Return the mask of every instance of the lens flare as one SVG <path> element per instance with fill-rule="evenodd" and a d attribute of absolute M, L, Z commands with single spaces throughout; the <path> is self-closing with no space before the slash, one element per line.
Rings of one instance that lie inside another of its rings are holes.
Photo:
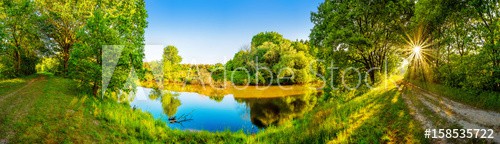
<path fill-rule="evenodd" d="M 405 60 L 409 61 L 408 62 L 407 67 L 408 65 L 408 71 L 410 78 L 416 78 L 421 79 L 425 81 L 430 80 L 430 67 L 429 62 L 430 62 L 429 58 L 432 56 L 430 54 L 431 50 L 427 48 L 433 44 L 429 43 L 429 38 L 424 37 L 422 28 L 421 27 L 411 35 L 407 34 L 406 33 L 406 37 L 405 41 L 406 43 L 403 50 L 403 53 L 407 54 L 408 56 Z"/>
<path fill-rule="evenodd" d="M 420 54 L 421 47 L 419 46 L 415 46 L 413 49 L 413 53 L 418 54 Z"/>

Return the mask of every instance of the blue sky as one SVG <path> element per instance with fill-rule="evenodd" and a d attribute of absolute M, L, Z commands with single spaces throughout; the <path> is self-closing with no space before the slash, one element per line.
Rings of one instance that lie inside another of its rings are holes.
<path fill-rule="evenodd" d="M 182 63 L 197 63 L 212 64 L 220 62 L 223 63 L 232 58 L 237 51 L 244 45 L 250 45 L 251 39 L 255 34 L 265 31 L 275 31 L 281 33 L 285 38 L 293 40 L 300 39 L 307 39 L 313 25 L 310 21 L 310 12 L 317 11 L 317 7 L 323 0 L 146 0 L 146 8 L 148 12 L 148 27 L 145 32 L 146 44 L 145 55 L 146 53 L 145 61 L 160 60 L 163 50 L 166 45 L 175 45 L 179 50 L 179 54 L 183 59 Z"/>

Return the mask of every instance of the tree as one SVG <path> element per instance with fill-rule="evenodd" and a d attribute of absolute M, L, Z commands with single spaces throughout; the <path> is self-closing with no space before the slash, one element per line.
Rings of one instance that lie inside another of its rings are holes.
<path fill-rule="evenodd" d="M 144 56 L 144 30 L 147 25 L 146 20 L 147 15 L 145 9 L 144 1 L 139 0 L 133 1 L 104 1 L 94 5 L 94 12 L 83 28 L 79 30 L 76 37 L 79 41 L 74 44 L 74 49 L 71 53 L 70 63 L 69 67 L 71 70 L 70 76 L 78 80 L 82 86 L 91 88 L 92 92 L 95 96 L 99 95 L 98 91 L 112 93 L 133 91 L 135 88 L 126 87 L 127 81 L 131 81 L 129 78 L 136 73 L 139 77 L 143 77 L 142 64 L 142 60 Z M 103 86 L 102 80 L 105 82 Z"/>
<path fill-rule="evenodd" d="M 77 32 L 86 24 L 87 20 L 93 13 L 96 8 L 92 7 L 97 5 L 97 1 L 85 1 L 51 0 L 42 0 L 38 1 L 35 1 L 38 9 L 38 12 L 45 23 L 41 23 L 41 29 L 45 35 L 51 38 L 58 46 L 54 49 L 62 55 L 62 71 L 65 76 L 68 71 L 68 63 L 73 46 L 78 41 L 77 36 Z"/>
<path fill-rule="evenodd" d="M 282 37 L 283 36 L 276 32 L 262 32 L 252 37 L 251 48 L 249 49 L 243 49 L 236 53 L 232 60 L 228 61 L 226 64 L 226 69 L 234 71 L 234 76 L 232 72 L 226 73 L 228 78 L 234 77 L 232 82 L 238 84 L 245 84 L 247 83 L 259 85 L 278 84 L 303 84 L 312 81 L 314 78 L 310 70 L 309 64 L 312 62 L 313 58 L 309 51 L 309 46 L 302 41 L 297 41 L 293 42 Z M 250 75 L 250 79 L 249 79 L 248 74 Z"/>
<path fill-rule="evenodd" d="M 252 37 L 251 46 L 252 49 L 256 48 L 266 42 L 270 42 L 279 45 L 280 43 L 285 41 L 285 40 L 282 35 L 276 32 L 262 32 Z"/>
<path fill-rule="evenodd" d="M 163 71 L 165 78 L 167 81 L 178 82 L 180 77 L 178 76 L 178 72 L 180 68 L 180 63 L 182 60 L 182 58 L 178 55 L 178 51 L 176 47 L 170 45 L 166 47 L 165 46 L 162 58 L 163 67 Z"/>
<path fill-rule="evenodd" d="M 34 3 L 27 0 L 16 0 L 14 1 L 2 1 L 0 5 L 2 6 L 0 14 L 0 17 L 4 17 L 0 21 L 0 37 L 2 38 L 0 52 L 1 57 L 0 61 L 6 68 L 0 71 L 3 75 L 12 76 L 30 75 L 36 72 L 35 65 L 38 60 L 38 51 L 43 48 L 43 44 L 37 30 L 37 26 L 33 24 L 38 21 L 34 8 Z"/>
<path fill-rule="evenodd" d="M 333 62 L 345 66 L 353 66 L 362 65 L 364 71 L 369 72 L 369 77 L 372 83 L 376 82 L 376 73 L 381 72 L 385 60 L 395 54 L 395 50 L 400 40 L 399 36 L 402 35 L 402 28 L 408 25 L 413 14 L 414 1 L 397 1 L 387 0 L 374 2 L 372 1 L 347 1 L 334 0 L 330 1 L 326 1 L 318 7 L 318 12 L 312 13 L 311 20 L 315 25 L 310 33 L 311 44 L 315 47 L 319 48 L 319 58 L 325 59 L 327 64 Z M 328 75 L 329 81 L 333 78 Z"/>
<path fill-rule="evenodd" d="M 118 44 L 122 42 L 118 39 L 119 35 L 118 32 L 114 29 L 109 28 L 110 23 L 110 19 L 104 16 L 105 15 L 102 10 L 97 10 L 94 14 L 94 16 L 90 18 L 85 26 L 81 29 L 77 35 L 77 39 L 81 40 L 74 45 L 74 50 L 71 54 L 72 56 L 70 60 L 70 76 L 76 79 L 80 80 L 81 84 L 91 84 L 92 94 L 96 96 L 98 95 L 98 91 L 101 87 L 102 75 L 102 62 L 103 46 L 113 44 Z"/>
<path fill-rule="evenodd" d="M 421 0 L 416 4 L 416 8 L 414 20 L 420 24 L 425 26 L 428 33 L 427 37 L 432 40 L 430 48 L 433 50 L 434 61 L 433 68 L 433 75 L 437 82 L 453 87 L 466 88 L 473 90 L 487 90 L 500 91 L 500 70 L 498 60 L 500 56 L 498 39 L 500 30 L 499 23 L 500 8 L 499 1 L 495 0 L 491 0 L 483 1 L 479 0 L 465 1 L 441 0 Z"/>

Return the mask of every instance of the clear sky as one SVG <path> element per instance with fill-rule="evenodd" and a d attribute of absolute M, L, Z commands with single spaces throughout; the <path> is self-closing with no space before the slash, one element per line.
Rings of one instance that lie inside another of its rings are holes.
<path fill-rule="evenodd" d="M 233 57 L 234 55 L 242 46 L 249 45 L 253 36 L 260 32 L 269 31 L 275 31 L 281 33 L 285 38 L 293 40 L 300 39 L 308 39 L 309 33 L 313 25 L 310 21 L 310 12 L 317 11 L 317 7 L 324 0 L 146 0 L 146 8 L 148 12 L 148 27 L 145 32 L 146 44 L 145 55 L 146 53 L 145 61 L 160 60 L 163 52 L 163 48 L 167 45 L 175 45 L 179 50 L 179 54 L 183 59 L 182 63 L 195 63 L 212 64 L 220 62 L 224 63 Z"/>

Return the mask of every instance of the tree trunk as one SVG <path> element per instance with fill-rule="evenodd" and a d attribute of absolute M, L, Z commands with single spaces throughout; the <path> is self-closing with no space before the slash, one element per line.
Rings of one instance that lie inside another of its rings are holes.
<path fill-rule="evenodd" d="M 17 73 L 18 75 L 20 71 L 21 61 L 20 54 L 18 50 L 17 49 L 14 53 L 14 56 L 16 60 L 15 61 L 15 65 L 14 67 L 16 75 Z"/>
<path fill-rule="evenodd" d="M 374 84 L 375 82 L 375 71 L 373 70 L 369 72 L 370 80 L 371 80 L 371 84 Z"/>
<path fill-rule="evenodd" d="M 94 96 L 97 96 L 99 88 L 99 86 L 98 82 L 94 82 L 93 85 L 92 91 Z"/>
<path fill-rule="evenodd" d="M 64 46 L 63 49 L 63 67 L 64 65 L 63 74 L 65 76 L 67 76 L 68 72 L 68 64 L 70 56 L 69 50 L 71 46 L 72 45 L 66 45 L 68 46 Z"/>

